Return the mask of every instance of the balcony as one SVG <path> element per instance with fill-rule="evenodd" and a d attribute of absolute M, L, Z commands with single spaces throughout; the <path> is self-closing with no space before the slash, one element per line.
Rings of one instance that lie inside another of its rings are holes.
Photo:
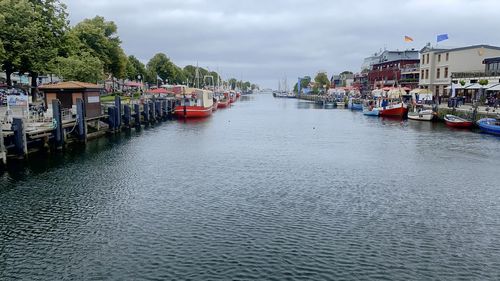
<path fill-rule="evenodd" d="M 476 72 L 454 72 L 453 71 L 452 76 L 454 79 L 467 78 L 480 78 L 485 77 L 500 76 L 500 70 L 498 70 L 496 71 Z"/>

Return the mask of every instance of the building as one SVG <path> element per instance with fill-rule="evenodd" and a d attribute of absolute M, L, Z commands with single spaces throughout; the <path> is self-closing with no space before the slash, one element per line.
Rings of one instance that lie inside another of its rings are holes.
<path fill-rule="evenodd" d="M 402 69 L 410 70 L 409 66 L 412 66 L 419 63 L 419 52 L 413 49 L 410 50 L 400 51 L 399 50 L 393 51 L 386 50 L 377 55 L 374 55 L 365 59 L 362 68 L 371 65 L 367 75 L 367 81 L 368 87 L 364 91 L 370 91 L 374 89 L 389 86 L 402 86 L 412 88 L 416 87 L 417 83 L 412 80 L 410 84 L 409 79 L 414 79 L 415 73 L 417 71 L 406 72 L 402 77 Z M 359 77 L 360 84 L 363 77 Z M 404 83 L 402 83 L 402 79 L 404 76 Z"/>
<path fill-rule="evenodd" d="M 485 66 L 483 63 L 486 58 L 500 57 L 500 47 L 485 45 L 476 45 L 458 48 L 435 48 L 427 44 L 420 52 L 420 70 L 419 87 L 431 90 L 435 96 L 448 96 L 448 91 L 447 87 L 451 84 L 452 80 L 459 82 L 458 80 L 466 78 L 467 73 L 485 73 Z M 492 62 L 492 67 L 497 67 L 496 62 Z"/>
<path fill-rule="evenodd" d="M 87 118 L 99 117 L 101 114 L 100 91 L 102 90 L 102 86 L 94 84 L 81 82 L 69 81 L 67 82 L 62 82 L 55 84 L 49 84 L 40 86 L 38 89 L 44 93 L 44 97 L 45 105 L 50 109 L 53 99 L 58 99 L 61 103 L 61 109 L 72 109 L 76 104 L 78 98 L 83 98 L 85 105 L 85 113 Z"/>

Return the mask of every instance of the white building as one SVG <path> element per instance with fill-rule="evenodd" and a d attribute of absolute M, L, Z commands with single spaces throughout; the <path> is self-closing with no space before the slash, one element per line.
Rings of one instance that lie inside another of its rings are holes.
<path fill-rule="evenodd" d="M 485 45 L 477 45 L 458 48 L 445 49 L 441 48 L 433 48 L 429 44 L 420 51 L 420 68 L 419 87 L 431 90 L 435 96 L 441 96 L 445 95 L 446 87 L 450 85 L 452 81 L 452 73 L 465 72 L 479 72 L 484 71 L 485 67 L 483 63 L 484 59 L 492 57 L 500 57 L 500 47 Z"/>

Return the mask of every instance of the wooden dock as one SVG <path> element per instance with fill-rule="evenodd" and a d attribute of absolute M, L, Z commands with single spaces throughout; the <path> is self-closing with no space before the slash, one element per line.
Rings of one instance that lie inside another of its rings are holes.
<path fill-rule="evenodd" d="M 51 107 L 53 113 L 51 120 L 45 120 L 38 122 L 22 117 L 12 119 L 10 130 L 7 130 L 5 124 L 0 125 L 0 159 L 2 164 L 6 166 L 8 158 L 24 159 L 28 158 L 29 154 L 36 151 L 54 149 L 59 150 L 64 148 L 66 144 L 74 142 L 86 143 L 88 139 L 110 134 L 115 134 L 126 128 L 136 128 L 149 125 L 167 120 L 172 116 L 175 105 L 175 98 L 160 98 L 145 100 L 141 102 L 122 104 L 121 97 L 116 96 L 114 103 L 103 105 L 100 116 L 90 118 L 86 118 L 82 99 L 77 99 L 76 114 L 63 117 L 60 100 L 53 100 Z"/>

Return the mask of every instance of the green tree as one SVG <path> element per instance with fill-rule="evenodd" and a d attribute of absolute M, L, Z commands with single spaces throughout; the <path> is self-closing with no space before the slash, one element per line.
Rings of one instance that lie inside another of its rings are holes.
<path fill-rule="evenodd" d="M 230 89 L 233 90 L 235 90 L 237 86 L 238 80 L 234 78 L 230 78 L 228 81 Z"/>
<path fill-rule="evenodd" d="M 128 57 L 127 65 L 126 78 L 130 80 L 137 80 L 139 75 L 141 76 L 141 79 L 145 79 L 146 71 L 145 65 L 136 58 L 136 57 L 132 55 Z"/>
<path fill-rule="evenodd" d="M 318 72 L 314 80 L 315 82 L 314 90 L 316 91 L 320 91 L 324 89 L 326 85 L 326 88 L 329 88 L 330 84 L 330 80 L 328 78 L 327 74 L 324 72 Z"/>
<path fill-rule="evenodd" d="M 32 78 L 32 94 L 35 101 L 36 98 L 37 88 L 37 80 L 39 73 L 47 72 L 52 61 L 59 53 L 68 24 L 66 11 L 66 6 L 57 0 L 0 0 L 0 15 L 1 19 L 0 38 L 4 50 L 2 66 L 7 75 L 7 82 L 10 86 L 12 84 L 10 77 L 14 71 L 29 72 Z"/>
<path fill-rule="evenodd" d="M 148 82 L 153 84 L 157 84 L 157 77 L 159 77 L 164 81 L 168 80 L 169 82 L 174 81 L 177 77 L 177 73 L 178 69 L 177 68 L 166 55 L 162 53 L 157 53 L 159 54 L 154 55 L 147 64 L 146 69 L 146 77 Z"/>
<path fill-rule="evenodd" d="M 86 82 L 97 83 L 103 80 L 104 76 L 103 68 L 103 64 L 98 58 L 93 56 L 89 53 L 83 53 L 76 55 L 72 55 L 66 58 L 64 57 L 59 57 L 57 63 L 56 61 L 58 75 L 63 77 L 66 80 L 72 80 Z"/>
<path fill-rule="evenodd" d="M 125 78 L 127 73 L 127 57 L 120 45 L 121 41 L 117 35 L 117 27 L 115 23 L 111 21 L 106 21 L 102 16 L 97 16 L 91 19 L 86 19 L 76 25 L 71 31 L 75 35 L 71 35 L 68 37 L 76 36 L 81 43 L 80 48 L 83 48 L 82 52 L 88 52 L 102 61 L 105 73 L 113 76 L 117 78 Z"/>

